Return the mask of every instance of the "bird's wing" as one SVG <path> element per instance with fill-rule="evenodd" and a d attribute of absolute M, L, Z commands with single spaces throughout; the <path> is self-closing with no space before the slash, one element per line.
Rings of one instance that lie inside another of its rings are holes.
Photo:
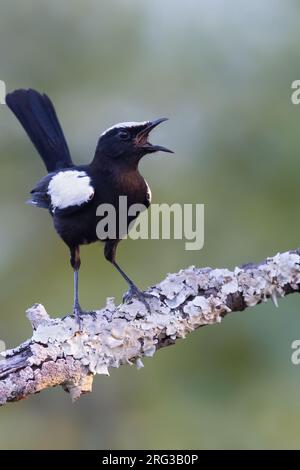
<path fill-rule="evenodd" d="M 54 214 L 67 215 L 77 211 L 89 203 L 93 198 L 95 194 L 95 190 L 92 184 L 90 176 L 84 170 L 70 169 L 52 173 L 40 180 L 31 192 L 31 198 L 28 203 L 38 207 L 43 207 L 48 209 Z"/>
<path fill-rule="evenodd" d="M 50 173 L 39 181 L 36 185 L 31 191 L 31 195 L 30 199 L 26 201 L 27 203 L 36 207 L 47 208 L 45 209 L 50 209 L 51 202 L 50 198 L 48 194 L 48 186 L 50 181 L 54 174 Z"/>

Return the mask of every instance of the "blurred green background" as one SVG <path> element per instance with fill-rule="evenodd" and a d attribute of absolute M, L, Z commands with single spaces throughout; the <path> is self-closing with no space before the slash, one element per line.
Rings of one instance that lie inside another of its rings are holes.
<path fill-rule="evenodd" d="M 185 0 L 102 0 L 72 1 L 2 0 L 0 10 L 0 78 L 6 82 L 9 91 L 19 87 L 32 87 L 49 94 L 54 101 L 75 161 L 83 163 L 91 160 L 99 134 L 111 124 L 125 120 L 143 120 L 165 115 L 171 119 L 156 132 L 156 141 L 176 150 L 174 157 L 162 154 L 143 160 L 142 171 L 152 188 L 154 202 L 196 202 L 205 204 L 205 247 L 201 252 L 184 251 L 184 241 L 126 241 L 119 247 L 119 261 L 143 289 L 187 265 L 230 267 L 249 261 L 259 261 L 269 255 L 299 246 L 300 107 L 291 105 L 291 82 L 300 78 L 300 7 L 297 1 Z M 290 363 L 291 341 L 300 338 L 300 298 L 295 295 L 280 301 L 280 309 L 275 309 L 271 303 L 227 317 L 221 325 L 204 328 L 146 361 L 143 370 L 125 367 L 95 379 L 93 393 L 74 404 L 60 388 L 48 390 L 23 402 L 0 409 L 0 448 L 18 449 L 93 448 L 103 449 L 154 448 L 300 448 L 300 369 Z M 11 348 L 32 334 L 24 313 L 34 302 L 42 302 L 52 316 L 69 312 L 72 306 L 72 278 L 67 249 L 55 234 L 48 213 L 24 205 L 30 189 L 45 172 L 42 162 L 15 118 L 5 106 L 0 106 L 0 248 L 0 296 L 1 308 L 0 337 Z M 81 302 L 86 309 L 103 307 L 107 296 L 115 296 L 118 303 L 126 287 L 121 278 L 104 259 L 101 246 L 93 245 L 82 249 Z"/>

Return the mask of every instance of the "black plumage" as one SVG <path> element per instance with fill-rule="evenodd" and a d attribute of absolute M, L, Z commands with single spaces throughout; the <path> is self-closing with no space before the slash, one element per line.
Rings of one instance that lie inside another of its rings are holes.
<path fill-rule="evenodd" d="M 14 91 L 6 96 L 6 103 L 19 120 L 42 158 L 48 171 L 50 172 L 55 171 L 61 168 L 66 168 L 74 166 L 70 154 L 62 129 L 59 122 L 53 105 L 47 95 L 38 93 L 34 90 L 21 90 Z"/>
<path fill-rule="evenodd" d="M 119 221 L 119 196 L 127 196 L 127 206 L 134 204 L 150 205 L 149 188 L 145 180 L 139 172 L 138 167 L 139 162 L 144 155 L 159 151 L 172 152 L 164 147 L 153 145 L 147 140 L 151 130 L 167 119 L 163 118 L 151 121 L 118 124 L 107 130 L 100 136 L 93 161 L 88 165 L 74 166 L 67 144 L 53 105 L 48 97 L 33 90 L 28 90 L 17 90 L 7 95 L 6 102 L 21 123 L 42 158 L 49 173 L 39 181 L 31 192 L 31 197 L 28 202 L 35 206 L 48 209 L 52 217 L 55 229 L 70 250 L 71 262 L 74 272 L 74 313 L 80 321 L 81 310 L 78 299 L 78 273 L 80 266 L 80 246 L 99 241 L 99 234 L 95 231 L 99 220 L 96 209 L 102 204 L 111 204 L 116 210 L 116 220 Z M 119 234 L 119 227 L 117 223 L 115 236 L 103 235 L 100 240 L 105 243 L 104 253 L 107 260 L 115 266 L 130 287 L 125 299 L 135 295 L 149 308 L 144 295 L 129 278 L 116 262 L 116 249 L 124 233 Z M 127 216 L 126 233 L 129 225 L 135 218 Z"/>

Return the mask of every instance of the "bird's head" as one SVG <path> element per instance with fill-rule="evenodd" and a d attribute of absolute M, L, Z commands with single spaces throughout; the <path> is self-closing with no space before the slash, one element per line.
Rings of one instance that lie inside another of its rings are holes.
<path fill-rule="evenodd" d="M 151 121 L 137 122 L 125 122 L 116 124 L 105 131 L 100 137 L 98 144 L 96 153 L 112 160 L 122 160 L 122 161 L 134 164 L 138 162 L 144 155 L 154 153 L 159 151 L 173 153 L 172 151 L 165 147 L 151 144 L 148 139 L 150 132 L 161 123 L 167 120 L 167 118 L 160 118 Z"/>

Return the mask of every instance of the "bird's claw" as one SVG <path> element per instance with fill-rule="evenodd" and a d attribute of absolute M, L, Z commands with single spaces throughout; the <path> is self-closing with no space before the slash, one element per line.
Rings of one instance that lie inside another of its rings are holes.
<path fill-rule="evenodd" d="M 145 293 L 141 291 L 135 286 L 133 285 L 134 286 L 130 286 L 129 290 L 123 295 L 123 301 L 124 303 L 129 301 L 134 297 L 138 299 L 139 301 L 143 303 L 149 313 L 151 313 L 151 309 L 149 304 L 146 298 L 152 298 L 154 297 L 149 294 Z"/>
<path fill-rule="evenodd" d="M 88 312 L 82 310 L 80 306 L 78 305 L 76 307 L 75 305 L 73 311 L 73 315 L 74 315 L 79 328 L 79 331 L 82 332 L 82 316 L 88 313 Z"/>

